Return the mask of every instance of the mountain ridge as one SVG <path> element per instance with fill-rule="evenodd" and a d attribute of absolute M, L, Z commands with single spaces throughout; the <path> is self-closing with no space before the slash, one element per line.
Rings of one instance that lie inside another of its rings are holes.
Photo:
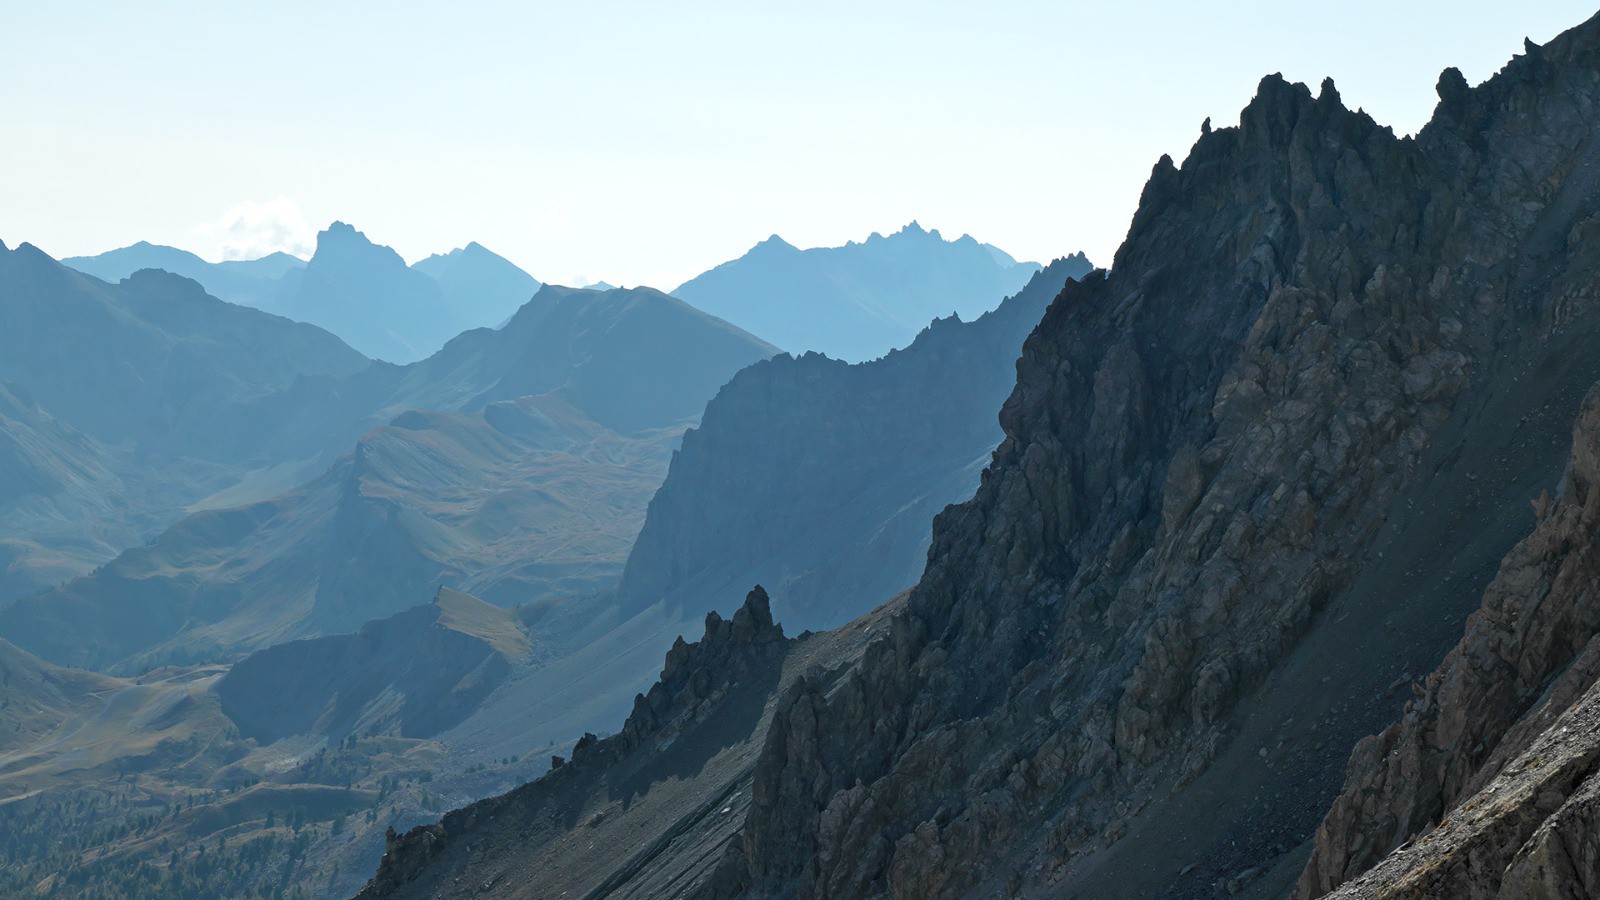
<path fill-rule="evenodd" d="M 994 412 L 1015 380 L 1014 364 L 1023 340 L 1068 279 L 1087 273 L 1074 257 L 1054 261 L 995 309 L 967 324 L 954 317 L 935 320 L 908 346 L 876 360 L 852 365 L 814 354 L 775 357 L 739 372 L 711 401 L 699 427 L 687 432 L 629 556 L 619 589 L 623 603 L 637 605 L 665 598 L 668 602 L 721 605 L 737 602 L 745 584 L 758 579 L 769 587 L 781 617 L 795 628 L 818 630 L 839 625 L 915 582 L 925 559 L 931 517 L 946 505 L 968 498 L 1001 434 Z M 839 522 L 838 509 L 851 508 L 849 522 Z"/>
<path fill-rule="evenodd" d="M 852 362 L 874 359 L 910 342 L 927 321 L 954 312 L 970 320 L 993 306 L 999 298 L 1015 293 L 1039 267 L 1037 263 L 1016 263 L 1006 253 L 965 236 L 956 241 L 945 241 L 937 231 L 926 231 L 914 222 L 889 237 L 875 233 L 864 241 L 800 250 L 774 233 L 739 258 L 720 264 L 670 292 L 707 312 L 754 332 L 795 355 L 814 350 Z"/>
<path fill-rule="evenodd" d="M 1525 500 L 1559 479 L 1572 410 L 1600 374 L 1600 315 L 1589 286 L 1600 252 L 1589 212 L 1600 205 L 1589 140 L 1600 117 L 1600 16 L 1518 59 L 1477 89 L 1448 69 L 1434 121 L 1409 140 L 1344 107 L 1331 80 L 1318 93 L 1269 75 L 1234 128 L 1206 129 L 1182 166 L 1159 160 L 1110 273 L 1068 285 L 1027 341 L 1001 420 L 1006 434 L 974 499 L 939 515 L 924 577 L 845 671 L 798 680 L 773 711 L 733 827 L 693 821 L 649 863 L 656 872 L 696 854 L 720 855 L 714 874 L 671 883 L 619 866 L 609 887 L 693 896 L 1215 895 L 1278 896 L 1292 887 L 1315 829 L 1342 778 L 1343 750 L 1402 706 L 1384 685 L 1435 663 L 1453 641 L 1500 560 L 1527 531 Z M 469 807 L 440 832 L 418 830 L 394 842 L 368 896 L 450 895 L 482 873 L 509 873 L 567 839 L 559 832 L 519 849 Z"/>

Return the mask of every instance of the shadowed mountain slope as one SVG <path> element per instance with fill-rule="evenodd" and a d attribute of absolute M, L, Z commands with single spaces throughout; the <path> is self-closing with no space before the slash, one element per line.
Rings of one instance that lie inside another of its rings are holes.
<path fill-rule="evenodd" d="M 1233 128 L 1206 129 L 1182 166 L 1158 162 L 1110 275 L 1068 285 L 1028 340 L 1001 420 L 1006 434 L 973 500 L 939 516 L 925 574 L 846 673 L 798 680 L 772 711 L 736 830 L 709 816 L 686 822 L 650 861 L 654 870 L 719 856 L 711 876 L 651 884 L 631 862 L 606 867 L 610 895 L 861 897 L 1282 895 L 1294 886 L 1355 741 L 1401 712 L 1400 687 L 1442 658 L 1506 554 L 1527 532 L 1528 502 L 1559 482 L 1579 400 L 1600 375 L 1600 315 L 1592 285 L 1600 264 L 1600 18 L 1525 53 L 1476 90 L 1447 69 L 1433 122 L 1406 140 L 1344 106 L 1330 81 L 1318 95 L 1271 75 Z M 369 893 L 401 895 L 428 885 L 474 884 L 483 896 L 515 895 L 515 874 L 589 825 L 575 816 L 537 838 L 475 859 L 469 850 L 504 828 L 469 811 L 433 830 L 418 829 L 394 843 Z M 1517 787 L 1566 820 L 1592 809 L 1584 783 L 1543 768 Z M 689 728 L 671 746 L 717 746 Z M 573 802 L 583 810 L 612 794 L 599 786 Z M 1588 750 L 1555 764 L 1580 775 Z M 1545 840 L 1544 860 L 1571 845 Z"/>
<path fill-rule="evenodd" d="M 676 644 L 668 654 L 659 682 L 637 700 L 620 734 L 601 741 L 587 734 L 549 775 L 507 794 L 475 804 L 400 838 L 391 832 L 385 867 L 359 897 L 454 897 L 478 892 L 540 896 L 663 896 L 704 886 L 729 841 L 736 841 L 740 819 L 750 805 L 752 777 L 761 739 L 781 698 L 804 679 L 837 674 L 883 628 L 886 610 L 829 633 L 789 639 L 772 620 L 767 595 L 758 586 L 729 620 L 709 613 L 701 641 Z M 397 848 L 415 851 L 402 857 Z"/>
<path fill-rule="evenodd" d="M 275 645 L 236 662 L 215 687 L 225 713 L 236 722 L 244 736 L 267 742 L 290 736 L 313 733 L 340 739 L 353 732 L 394 733 L 411 738 L 433 736 L 468 715 L 479 700 L 492 691 L 531 650 L 529 638 L 514 612 L 441 587 L 432 603 L 363 625 L 359 632 Z"/>
<path fill-rule="evenodd" d="M 346 450 L 363 431 L 412 409 L 479 412 L 492 402 L 531 396 L 550 396 L 596 423 L 625 435 L 682 426 L 702 413 L 705 403 L 735 371 L 778 352 L 765 342 L 649 287 L 601 292 L 545 285 L 500 329 L 479 328 L 460 334 L 430 358 L 403 367 L 378 363 L 350 376 L 302 380 L 289 390 L 230 410 L 227 424 L 238 441 L 286 458 L 329 458 Z"/>
<path fill-rule="evenodd" d="M 1015 362 L 1024 339 L 1077 266 L 1076 258 L 1052 262 L 1016 294 L 970 324 L 954 319 L 935 320 L 909 347 L 872 362 L 851 365 L 815 354 L 776 357 L 743 370 L 710 402 L 701 425 L 687 433 L 628 559 L 620 589 L 623 605 L 635 608 L 660 600 L 683 607 L 729 606 L 757 579 L 770 588 L 779 617 L 798 630 L 835 627 L 917 581 L 925 561 L 932 517 L 947 505 L 970 497 L 983 467 L 1002 436 L 995 413 L 1015 381 Z"/>
<path fill-rule="evenodd" d="M 863 242 L 837 247 L 799 250 L 775 235 L 736 260 L 725 263 L 679 286 L 671 293 L 704 310 L 763 337 L 796 356 L 812 350 L 852 362 L 873 359 L 909 343 L 930 320 L 953 313 L 969 321 L 993 307 L 999 298 L 1015 293 L 1039 267 L 1033 263 L 1018 263 L 1000 250 L 965 236 L 951 242 L 913 222 L 889 237 L 874 234 Z M 1079 256 L 1068 276 L 1083 275 L 1090 266 Z"/>
<path fill-rule="evenodd" d="M 1412 688 L 1401 720 L 1357 745 L 1347 768 L 1346 785 L 1317 833 L 1314 851 L 1294 894 L 1300 899 L 1333 894 L 1353 898 L 1446 897 L 1586 897 L 1600 892 L 1600 384 L 1591 391 L 1574 427 L 1571 460 L 1554 497 L 1546 491 L 1534 502 L 1534 530 L 1507 555 L 1458 644 L 1435 671 Z"/>

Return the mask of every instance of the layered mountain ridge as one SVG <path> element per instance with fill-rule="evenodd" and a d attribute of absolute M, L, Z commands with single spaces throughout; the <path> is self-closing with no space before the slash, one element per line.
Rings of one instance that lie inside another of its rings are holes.
<path fill-rule="evenodd" d="M 1447 69 L 1433 122 L 1409 140 L 1344 107 L 1330 81 L 1318 95 L 1271 75 L 1233 128 L 1206 129 L 1181 168 L 1165 157 L 1155 168 L 1110 274 L 1067 286 L 1028 341 L 1001 418 L 1005 436 L 973 500 L 938 517 L 925 575 L 845 671 L 794 681 L 774 707 L 749 778 L 721 789 L 750 792 L 736 831 L 713 817 L 687 822 L 642 865 L 615 865 L 605 890 L 666 896 L 935 897 L 978 895 L 1183 896 L 1288 892 L 1304 865 L 1316 825 L 1338 792 L 1346 748 L 1402 711 L 1393 690 L 1439 661 L 1494 575 L 1495 565 L 1527 531 L 1527 503 L 1560 480 L 1571 418 L 1600 371 L 1592 274 L 1600 264 L 1600 149 L 1600 18 L 1524 54 L 1478 89 Z M 469 810 L 438 832 L 417 831 L 393 844 L 369 895 L 514 895 L 517 882 L 477 874 L 517 872 L 577 831 L 559 828 L 522 846 L 495 843 L 496 826 Z M 1563 835 L 1585 835 L 1584 749 L 1561 754 L 1565 775 L 1523 781 L 1507 807 L 1531 796 L 1543 817 L 1530 866 L 1585 859 Z M 1342 879 L 1388 849 L 1384 831 L 1342 852 L 1340 814 L 1329 820 L 1321 871 Z M 1354 761 L 1394 810 L 1411 803 L 1366 750 Z M 651 882 L 648 873 L 688 862 L 718 856 L 714 874 Z M 1538 506 L 1541 518 L 1588 503 L 1580 483 Z M 1402 832 L 1425 825 L 1395 812 Z M 498 847 L 474 862 L 469 847 Z"/>
<path fill-rule="evenodd" d="M 259 259 L 213 263 L 185 250 L 142 242 L 94 256 L 65 258 L 62 264 L 114 284 L 146 269 L 161 270 L 199 282 L 211 296 L 323 327 L 369 356 L 404 365 L 426 357 L 463 330 L 499 325 L 539 290 L 539 281 L 475 241 L 448 253 L 436 254 L 409 266 L 390 248 L 373 242 L 347 223 L 336 221 L 318 235 L 316 250 L 309 262 L 280 252 Z"/>
<path fill-rule="evenodd" d="M 757 244 L 743 256 L 714 268 L 671 291 L 697 307 L 755 333 L 797 356 L 813 350 L 851 362 L 874 359 L 909 343 L 929 320 L 954 313 L 969 321 L 993 307 L 998 299 L 1018 291 L 1039 267 L 1036 263 L 1019 263 L 1002 251 L 965 235 L 951 242 L 913 222 L 889 237 L 875 233 L 863 242 L 801 250 L 775 235 Z"/>
<path fill-rule="evenodd" d="M 344 377 L 369 365 L 366 359 L 325 331 L 208 297 L 192 280 L 148 270 L 112 286 L 67 268 L 26 243 L 14 250 L 0 249 L 0 416 L 5 420 L 0 455 L 0 524 L 4 575 L 0 577 L 0 604 L 83 573 L 154 534 L 215 492 L 275 481 L 274 467 L 285 460 L 264 458 L 252 447 L 223 447 L 217 439 L 220 426 L 238 407 L 287 389 L 303 378 Z"/>
<path fill-rule="evenodd" d="M 346 631 L 412 606 L 441 586 L 455 586 L 501 602 L 526 602 L 549 595 L 591 592 L 613 584 L 679 435 L 732 373 L 773 353 L 773 348 L 662 293 L 646 289 L 600 293 L 546 286 L 503 329 L 467 331 L 432 357 L 404 368 L 375 363 L 349 376 L 300 379 L 287 390 L 236 406 L 215 423 L 240 449 L 282 458 L 317 460 L 355 444 L 319 476 L 269 499 L 199 511 L 87 575 L 0 611 L 0 632 L 42 657 L 64 664 L 129 671 L 166 663 L 189 663 L 257 650 L 276 642 Z"/>
<path fill-rule="evenodd" d="M 969 324 L 954 318 L 934 320 L 909 347 L 874 361 L 852 365 L 817 354 L 776 357 L 742 370 L 713 398 L 699 427 L 688 432 L 650 508 L 620 581 L 621 603 L 632 606 L 663 600 L 674 605 L 731 606 L 758 577 L 771 591 L 779 617 L 800 631 L 836 627 L 915 582 L 923 567 L 934 513 L 969 496 L 1001 435 L 995 413 L 1015 379 L 1015 362 L 1024 340 L 1068 279 L 1084 277 L 1088 265 L 1078 256 L 1056 261 L 1034 275 L 1023 289 Z"/>

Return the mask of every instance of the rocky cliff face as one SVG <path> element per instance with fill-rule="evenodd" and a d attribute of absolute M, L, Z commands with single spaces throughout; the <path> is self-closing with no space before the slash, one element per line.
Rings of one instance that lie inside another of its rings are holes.
<path fill-rule="evenodd" d="M 932 519 L 944 506 L 969 498 L 1001 434 L 995 414 L 1015 380 L 1015 363 L 1023 341 L 1068 279 L 1086 274 L 1081 258 L 1058 260 L 1036 275 L 1024 289 L 975 321 L 935 320 L 907 349 L 855 366 L 815 354 L 776 357 L 740 371 L 710 403 L 700 427 L 688 432 L 630 553 L 620 588 L 623 603 L 636 608 L 658 601 L 699 608 L 737 603 L 745 585 L 759 580 L 771 589 L 779 617 L 795 630 L 834 628 L 916 582 L 925 563 Z"/>
<path fill-rule="evenodd" d="M 726 843 L 712 879 L 677 891 L 707 897 L 1188 896 L 1290 890 L 1305 858 L 1298 852 L 1337 793 L 1345 750 L 1400 711 L 1396 691 L 1443 656 L 1508 550 L 1526 534 L 1526 503 L 1560 479 L 1573 410 L 1600 373 L 1593 274 L 1600 265 L 1600 145 L 1600 19 L 1528 52 L 1476 90 L 1447 70 L 1434 122 L 1409 140 L 1344 107 L 1330 82 L 1318 94 L 1269 76 L 1235 128 L 1205 129 L 1181 169 L 1165 158 L 1156 167 L 1110 274 L 1067 286 L 1028 341 L 1000 421 L 1006 434 L 973 500 L 939 516 L 924 578 L 845 672 L 793 681 L 767 725 L 737 840 Z M 1554 827 L 1538 859 L 1572 852 Z M 1568 752 L 1564 779 L 1582 775 L 1583 754 Z M 1329 871 L 1348 872 L 1347 857 L 1327 856 Z M 1547 797 L 1570 820 L 1587 813 Z"/>
<path fill-rule="evenodd" d="M 1472 417 L 1496 393 L 1498 358 L 1549 360 L 1541 340 L 1566 328 L 1591 328 L 1596 186 L 1589 167 L 1600 26 L 1592 23 L 1521 59 L 1477 91 L 1447 71 L 1435 123 L 1405 142 L 1344 106 L 1329 83 L 1318 96 L 1271 76 L 1234 128 L 1204 134 L 1181 170 L 1165 159 L 1156 167 L 1110 277 L 1069 287 L 1028 342 L 1002 421 L 1007 434 L 975 500 L 940 517 L 926 574 L 884 641 L 868 650 L 854 678 L 829 693 L 802 690 L 778 713 L 755 777 L 755 798 L 741 844 L 728 855 L 719 894 L 954 897 L 987 885 L 1008 891 L 1197 892 L 1234 866 L 1233 889 L 1260 875 L 1304 836 L 1328 762 L 1313 752 L 1285 753 L 1292 731 L 1253 747 L 1251 716 L 1272 707 L 1275 670 L 1369 603 L 1360 577 L 1382 566 L 1386 521 L 1404 519 L 1407 484 L 1448 481 L 1451 462 L 1432 453 L 1448 442 L 1479 453 Z M 1381 639 L 1349 656 L 1341 680 L 1412 665 L 1432 647 L 1384 647 Z M 1230 769 L 1260 746 L 1257 772 L 1230 779 L 1212 804 L 1187 789 L 1214 768 Z M 1548 374 L 1522 386 L 1525 415 L 1571 382 Z M 1119 866 L 1130 846 L 1163 859 L 1142 877 Z M 1188 809 L 1187 847 L 1158 823 Z"/>
<path fill-rule="evenodd" d="M 1350 761 L 1346 785 L 1317 834 L 1314 853 L 1297 886 L 1296 897 L 1319 897 L 1377 864 L 1377 868 L 1337 893 L 1353 897 L 1429 896 L 1468 897 L 1591 896 L 1600 890 L 1600 660 L 1600 392 L 1592 391 L 1574 429 L 1572 459 L 1556 497 L 1544 492 L 1533 504 L 1537 527 L 1506 558 L 1455 650 L 1414 691 L 1399 722 L 1358 744 Z"/>

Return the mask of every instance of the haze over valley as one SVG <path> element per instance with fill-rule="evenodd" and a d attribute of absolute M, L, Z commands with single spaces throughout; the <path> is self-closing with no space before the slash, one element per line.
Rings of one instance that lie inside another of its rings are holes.
<path fill-rule="evenodd" d="M 592 11 L 469 4 L 423 22 L 409 9 L 353 19 L 354 3 L 256 12 L 29 9 L 0 42 L 16 125 L 0 247 L 0 896 L 67 898 L 1294 898 L 1600 897 L 1600 35 L 1600 14 L 1433 7 L 1251 10 L 995 9 L 635 9 L 579 42 Z M 246 202 L 187 232 L 171 224 L 202 201 L 291 190 L 305 201 Z M 1150 144 L 1196 96 L 1207 104 L 1172 153 Z M 1337 62 L 1339 78 L 1299 79 L 1284 58 Z"/>

